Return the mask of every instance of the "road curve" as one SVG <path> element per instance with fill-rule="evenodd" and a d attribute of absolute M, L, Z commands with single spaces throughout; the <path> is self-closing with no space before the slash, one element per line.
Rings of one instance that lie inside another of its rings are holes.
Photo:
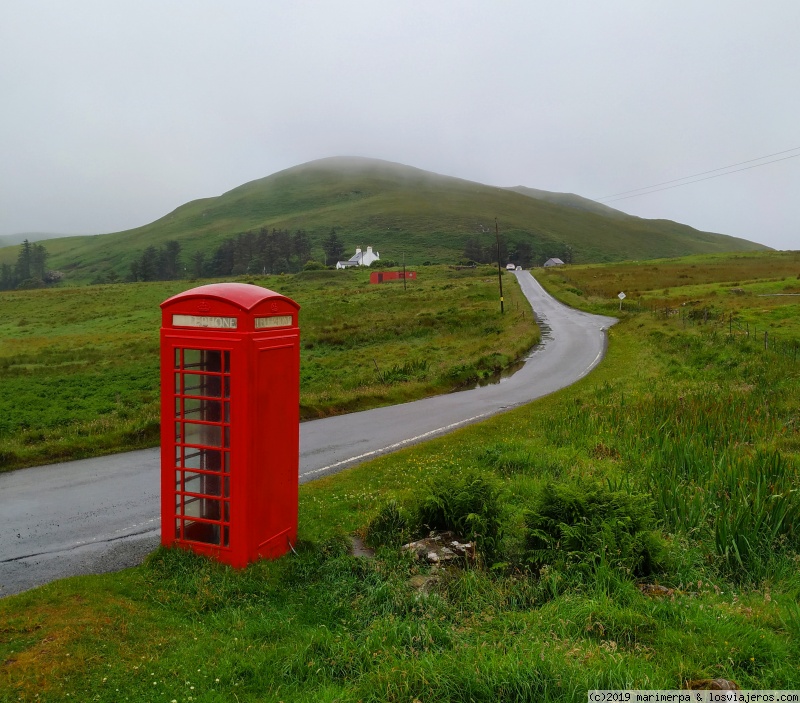
<path fill-rule="evenodd" d="M 160 530 L 159 507 L 159 448 L 144 450 L 21 470 L 0 475 L 0 598 L 66 576 L 113 571 L 137 564 L 158 544 Z M 606 342 L 605 330 L 617 320 L 573 310 L 550 297 L 528 271 L 514 272 L 542 327 L 543 339 L 520 370 L 500 383 L 398 405 L 301 423 L 300 434 L 300 483 L 348 468 L 372 458 L 438 436 L 554 392 L 584 377 L 602 358 Z"/>

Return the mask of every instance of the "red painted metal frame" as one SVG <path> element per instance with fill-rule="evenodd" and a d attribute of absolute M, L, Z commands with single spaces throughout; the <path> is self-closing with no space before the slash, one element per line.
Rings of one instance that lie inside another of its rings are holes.
<path fill-rule="evenodd" d="M 299 446 L 299 304 L 270 290 L 249 284 L 225 283 L 197 287 L 162 302 L 161 357 L 161 484 L 162 544 L 190 549 L 240 568 L 257 559 L 278 557 L 289 550 L 297 538 Z M 216 327 L 198 325 L 232 325 L 236 326 Z"/>

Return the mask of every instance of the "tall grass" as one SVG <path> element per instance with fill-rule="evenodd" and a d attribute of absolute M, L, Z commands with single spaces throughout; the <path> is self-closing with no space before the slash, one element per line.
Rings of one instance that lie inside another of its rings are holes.
<path fill-rule="evenodd" d="M 668 337 L 657 331 L 653 334 L 674 373 L 650 384 L 645 392 L 635 394 L 607 383 L 594 389 L 591 400 L 570 404 L 544 428 L 549 441 L 556 444 L 574 441 L 576 434 L 588 440 L 587 452 L 620 457 L 631 481 L 641 483 L 654 498 L 657 516 L 668 530 L 705 539 L 713 548 L 717 565 L 732 577 L 761 579 L 769 572 L 771 556 L 780 550 L 797 549 L 800 532 L 800 474 L 797 463 L 784 452 L 794 447 L 797 369 L 790 361 L 766 356 L 757 347 L 728 344 L 720 351 L 719 341 L 695 332 Z M 796 393 L 786 392 L 794 384 Z"/>

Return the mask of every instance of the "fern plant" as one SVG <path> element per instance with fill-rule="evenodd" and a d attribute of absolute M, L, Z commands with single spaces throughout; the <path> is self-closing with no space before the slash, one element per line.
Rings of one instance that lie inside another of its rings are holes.
<path fill-rule="evenodd" d="M 600 483 L 550 483 L 545 485 L 534 506 L 525 512 L 525 560 L 532 568 L 539 569 L 546 565 L 565 567 L 572 566 L 592 570 L 602 565 L 620 568 L 636 576 L 645 576 L 660 570 L 665 551 L 661 537 L 654 529 L 655 523 L 650 499 L 646 495 L 613 490 Z"/>
<path fill-rule="evenodd" d="M 455 481 L 443 481 L 433 487 L 419 507 L 419 514 L 422 524 L 431 530 L 451 530 L 464 538 L 475 542 L 477 550 L 487 565 L 495 563 L 500 556 L 500 545 L 503 534 L 501 515 L 501 492 L 497 482 L 479 473 L 472 472 Z"/>

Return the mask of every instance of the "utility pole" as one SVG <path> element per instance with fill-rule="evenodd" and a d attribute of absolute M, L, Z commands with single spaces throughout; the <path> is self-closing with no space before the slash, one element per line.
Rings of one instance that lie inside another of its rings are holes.
<path fill-rule="evenodd" d="M 504 302 L 502 286 L 502 275 L 500 259 L 500 250 L 499 229 L 498 225 L 497 218 L 495 218 L 496 231 L 497 253 L 498 277 L 499 282 L 500 300 L 500 308 L 501 314 L 504 313 Z"/>

